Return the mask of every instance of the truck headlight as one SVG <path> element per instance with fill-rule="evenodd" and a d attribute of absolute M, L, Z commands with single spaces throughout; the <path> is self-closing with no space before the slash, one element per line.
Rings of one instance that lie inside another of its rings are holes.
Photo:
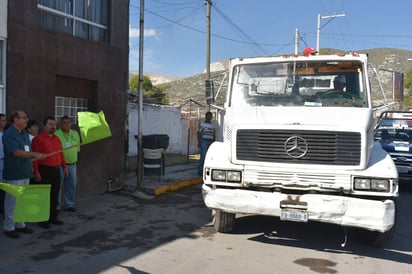
<path fill-rule="evenodd" d="M 241 172 L 239 171 L 233 171 L 221 170 L 213 169 L 212 172 L 212 176 L 211 176 L 213 181 L 232 182 L 236 182 L 240 183 L 241 181 Z"/>
<path fill-rule="evenodd" d="M 364 178 L 355 178 L 354 181 L 354 189 L 357 190 L 370 190 L 370 179 Z"/>
<path fill-rule="evenodd" d="M 388 179 L 367 178 L 354 178 L 354 189 L 357 190 L 370 191 L 385 192 L 389 192 L 390 190 L 390 180 Z"/>
<path fill-rule="evenodd" d="M 240 182 L 241 180 L 241 172 L 239 171 L 227 171 L 227 180 L 230 182 Z"/>
<path fill-rule="evenodd" d="M 388 192 L 390 189 L 390 185 L 389 180 L 385 179 L 372 179 L 371 182 L 371 190 L 376 191 L 384 192 Z"/>
<path fill-rule="evenodd" d="M 226 171 L 222 170 L 214 170 L 216 169 L 212 170 L 212 180 L 217 181 L 226 181 Z"/>

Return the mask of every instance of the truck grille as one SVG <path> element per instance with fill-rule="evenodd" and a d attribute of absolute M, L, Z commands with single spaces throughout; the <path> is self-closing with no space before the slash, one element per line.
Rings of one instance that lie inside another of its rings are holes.
<path fill-rule="evenodd" d="M 397 167 L 405 167 L 412 170 L 412 154 L 408 153 L 404 153 L 390 152 L 390 154 L 392 158 L 393 161 Z"/>
<path fill-rule="evenodd" d="M 276 184 L 281 184 L 285 186 L 291 185 L 300 186 L 318 186 L 338 188 L 344 188 L 344 187 L 350 179 L 350 175 L 328 174 L 324 174 L 315 172 L 310 174 L 306 173 L 301 173 L 297 171 L 296 173 L 276 171 L 264 171 L 256 169 L 245 169 L 243 176 L 245 182 L 251 182 L 255 183 L 271 185 Z"/>
<path fill-rule="evenodd" d="M 359 165 L 361 153 L 361 136 L 359 132 L 343 132 L 321 131 L 285 130 L 260 129 L 258 130 L 246 129 L 237 130 L 236 157 L 238 160 L 277 163 L 316 164 L 341 165 Z M 285 151 L 291 148 L 291 138 L 296 137 L 298 140 L 297 146 L 303 146 L 302 153 L 292 154 L 294 153 Z"/>

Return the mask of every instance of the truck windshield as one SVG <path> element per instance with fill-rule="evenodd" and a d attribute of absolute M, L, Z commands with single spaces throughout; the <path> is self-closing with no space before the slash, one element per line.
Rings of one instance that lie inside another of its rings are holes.
<path fill-rule="evenodd" d="M 230 102 L 230 106 L 296 106 L 329 107 L 337 106 L 342 107 L 368 107 L 368 101 L 363 73 L 363 68 L 361 62 L 355 61 L 292 61 L 288 62 L 266 63 L 238 65 L 233 68 L 231 81 Z"/>

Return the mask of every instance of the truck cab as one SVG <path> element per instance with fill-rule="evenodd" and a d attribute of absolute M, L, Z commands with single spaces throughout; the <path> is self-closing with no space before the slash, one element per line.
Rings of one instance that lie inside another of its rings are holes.
<path fill-rule="evenodd" d="M 396 221 L 396 198 L 398 194 L 398 177 L 396 168 L 391 158 L 374 139 L 374 122 L 372 111 L 371 93 L 367 70 L 367 56 L 363 54 L 339 54 L 334 55 L 258 57 L 230 59 L 230 64 L 228 89 L 224 106 L 223 131 L 223 141 L 213 143 L 206 154 L 203 175 L 204 183 L 202 187 L 204 202 L 214 213 L 214 225 L 218 232 L 230 232 L 235 228 L 236 213 L 272 215 L 285 221 L 307 222 L 314 221 L 336 224 L 356 229 L 363 239 L 371 243 L 382 244 L 392 237 Z M 336 88 L 333 82 L 339 78 L 345 81 L 344 87 Z"/>

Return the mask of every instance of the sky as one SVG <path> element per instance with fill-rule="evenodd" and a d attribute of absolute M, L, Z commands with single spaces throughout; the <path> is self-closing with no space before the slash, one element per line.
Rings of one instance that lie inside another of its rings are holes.
<path fill-rule="evenodd" d="M 320 14 L 320 48 L 334 48 L 347 51 L 355 51 L 376 48 L 392 48 L 412 50 L 412 27 L 411 22 L 412 0 L 381 1 L 377 0 L 259 0 L 211 0 L 211 16 L 210 59 L 211 63 L 237 57 L 288 54 L 293 53 L 295 48 L 295 31 L 299 30 L 299 53 L 308 46 L 316 49 L 317 43 L 318 17 Z M 207 8 L 205 0 L 144 0 L 144 11 L 143 73 L 155 73 L 178 77 L 187 77 L 204 72 L 206 64 L 206 20 Z M 129 52 L 129 70 L 139 71 L 139 50 L 140 0 L 130 0 Z"/>

